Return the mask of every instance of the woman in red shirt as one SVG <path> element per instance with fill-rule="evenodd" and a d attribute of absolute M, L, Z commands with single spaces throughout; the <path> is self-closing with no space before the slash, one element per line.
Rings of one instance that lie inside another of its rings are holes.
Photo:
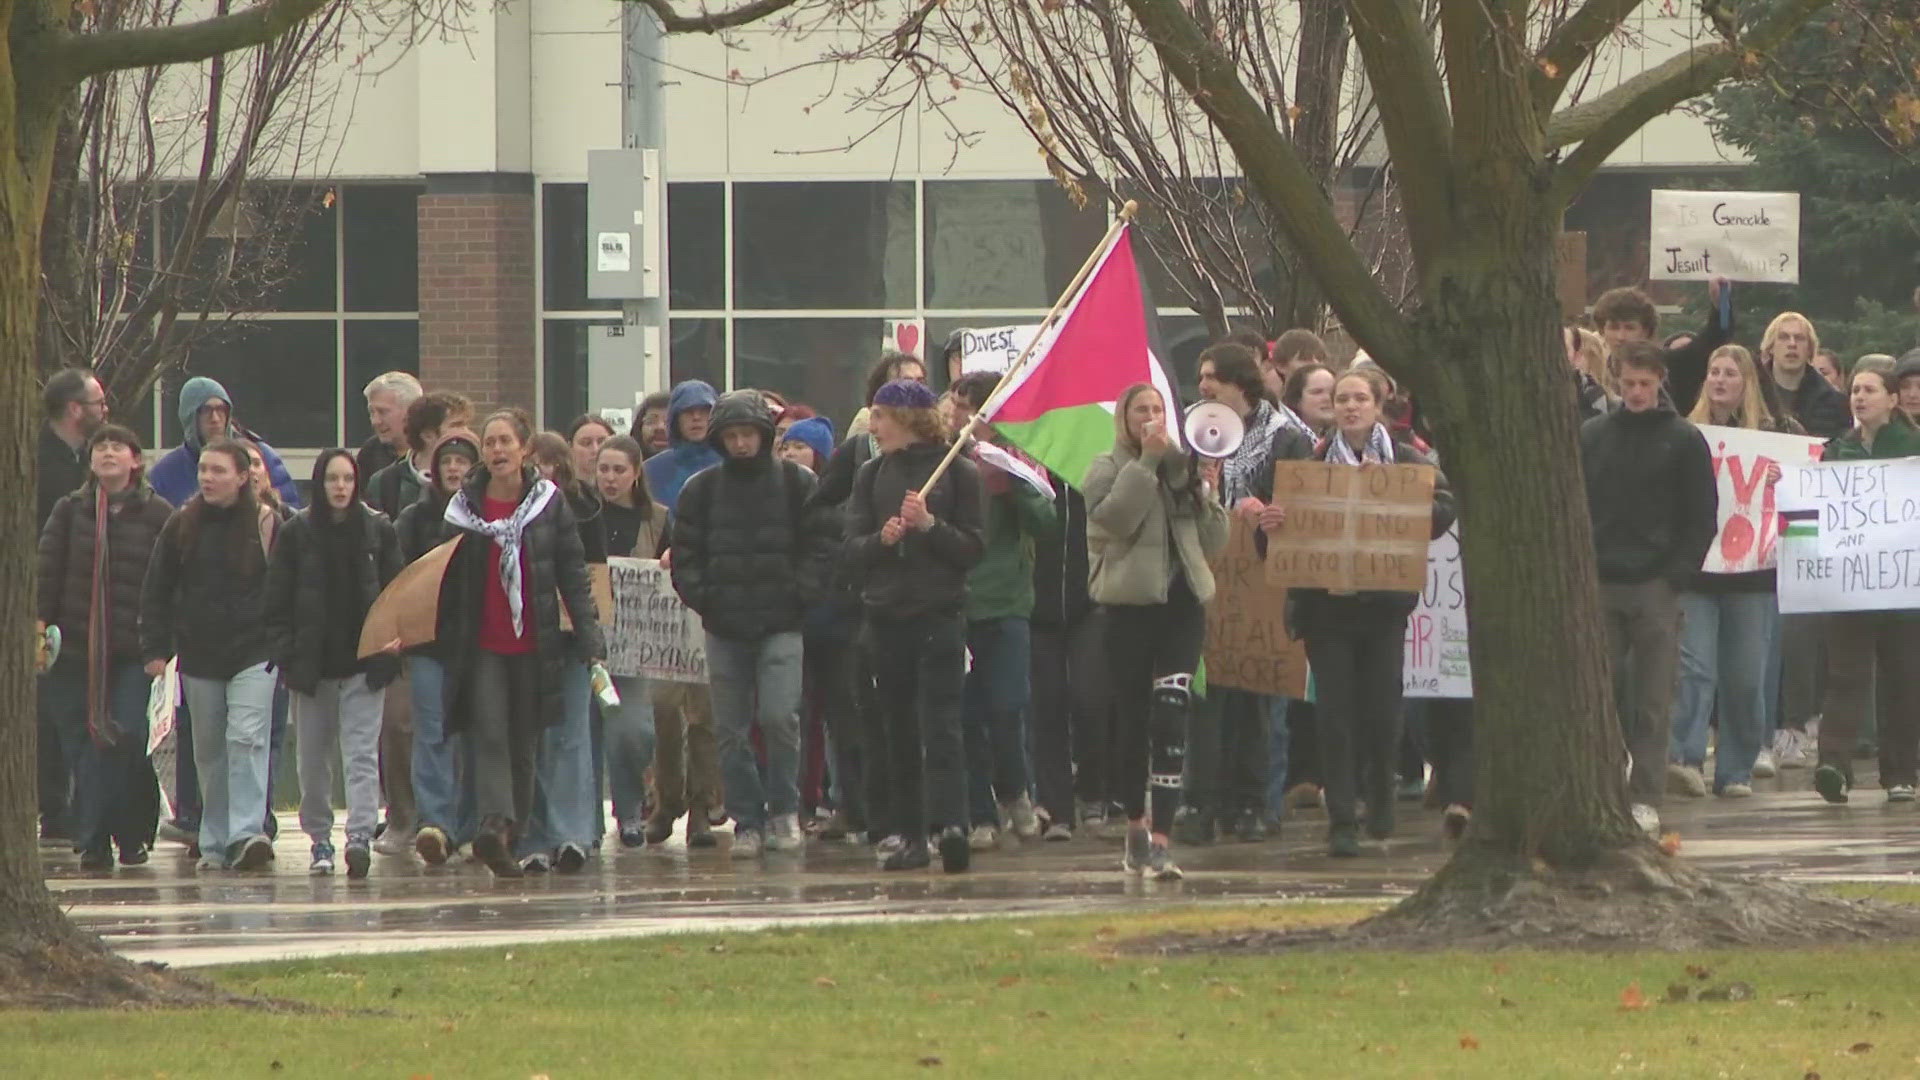
<path fill-rule="evenodd" d="M 577 522 L 565 496 L 526 461 L 533 430 L 525 412 L 516 409 L 493 413 L 481 427 L 481 460 L 448 505 L 446 519 L 462 538 L 442 582 L 435 637 L 446 655 L 447 729 L 468 732 L 474 755 L 473 783 L 481 826 L 472 848 L 498 877 L 521 876 L 513 856 L 514 840 L 531 815 L 537 752 L 543 728 L 563 717 L 562 686 L 568 664 L 599 660 L 604 654 Z M 562 608 L 571 621 L 571 635 L 563 634 Z"/>

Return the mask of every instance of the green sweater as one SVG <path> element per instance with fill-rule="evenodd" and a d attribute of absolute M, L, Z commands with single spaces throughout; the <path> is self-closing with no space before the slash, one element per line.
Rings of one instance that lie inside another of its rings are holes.
<path fill-rule="evenodd" d="M 1870 451 L 1863 443 L 1857 427 L 1828 440 L 1824 448 L 1822 460 L 1829 461 L 1901 458 L 1920 455 L 1920 429 L 1897 413 L 1879 432 Z"/>
<path fill-rule="evenodd" d="M 1034 602 L 1034 548 L 1036 541 L 1052 538 L 1059 528 L 1053 502 L 1017 477 L 1007 476 L 1008 490 L 985 496 L 985 550 L 980 562 L 969 572 L 966 616 L 970 621 L 1010 617 L 1030 618 Z"/>

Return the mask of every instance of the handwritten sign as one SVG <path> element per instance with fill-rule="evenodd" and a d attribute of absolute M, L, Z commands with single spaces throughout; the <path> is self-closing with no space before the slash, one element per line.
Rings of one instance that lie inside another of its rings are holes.
<path fill-rule="evenodd" d="M 1775 487 L 1766 483 L 1767 474 L 1773 466 L 1785 467 L 1820 458 L 1823 439 L 1738 428 L 1703 425 L 1699 428 L 1712 452 L 1712 463 L 1718 486 L 1719 531 L 1702 565 L 1703 572 L 1721 574 L 1745 573 L 1777 566 L 1780 524 Z"/>
<path fill-rule="evenodd" d="M 705 632 L 699 616 L 684 605 L 672 585 L 669 573 L 661 568 L 657 559 L 609 558 L 613 618 L 607 634 L 608 668 L 612 674 L 677 682 L 706 683 Z"/>
<path fill-rule="evenodd" d="M 1430 544 L 1427 555 L 1427 580 L 1418 605 L 1408 621 L 1403 662 L 1403 687 L 1406 698 L 1473 698 L 1464 576 L 1457 527 Z"/>
<path fill-rule="evenodd" d="M 1781 611 L 1788 613 L 1920 609 L 1920 458 L 1806 464 L 1786 469 L 1778 489 L 1783 524 L 1778 590 Z"/>
<path fill-rule="evenodd" d="M 1434 479 L 1432 466 L 1363 464 L 1358 467 L 1313 461 L 1276 461 L 1273 500 L 1287 510 L 1286 527 L 1269 537 L 1266 579 L 1272 585 L 1326 589 L 1338 592 L 1373 590 L 1420 592 L 1425 586 Z"/>
<path fill-rule="evenodd" d="M 1006 372 L 1038 335 L 1040 327 L 1036 324 L 962 330 L 961 343 L 961 363 L 963 374 L 979 371 Z"/>
<path fill-rule="evenodd" d="M 1217 592 L 1208 606 L 1205 663 L 1209 683 L 1261 694 L 1299 699 L 1306 697 L 1307 665 L 1304 644 L 1289 635 L 1285 618 L 1286 589 L 1265 582 L 1252 529 L 1235 520 L 1232 524 L 1228 545 L 1213 564 Z"/>
<path fill-rule="evenodd" d="M 1800 280 L 1799 253 L 1800 196 L 1793 192 L 1684 191 L 1655 189 L 1651 193 L 1651 242 L 1649 246 L 1649 277 L 1658 280 L 1707 280 L 1719 275 L 1738 281 L 1795 283 Z"/>

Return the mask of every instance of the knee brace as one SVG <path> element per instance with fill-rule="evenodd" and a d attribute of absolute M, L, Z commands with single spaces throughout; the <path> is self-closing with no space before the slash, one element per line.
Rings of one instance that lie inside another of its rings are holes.
<path fill-rule="evenodd" d="M 1153 787 L 1177 790 L 1182 787 L 1187 726 L 1192 702 L 1192 675 L 1187 673 L 1176 673 L 1156 679 L 1152 688 L 1152 706 L 1149 724 L 1149 785 Z"/>

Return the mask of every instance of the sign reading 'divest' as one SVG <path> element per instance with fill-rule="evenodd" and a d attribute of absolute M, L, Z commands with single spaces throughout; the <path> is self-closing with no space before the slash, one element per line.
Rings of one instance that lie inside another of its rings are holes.
<path fill-rule="evenodd" d="M 1434 475 L 1432 466 L 1364 464 L 1355 466 L 1312 461 L 1276 461 L 1273 501 L 1287 510 L 1285 526 L 1268 538 L 1267 580 L 1270 584 L 1345 592 L 1379 590 L 1418 593 L 1426 586 Z"/>
<path fill-rule="evenodd" d="M 961 353 L 963 374 L 981 371 L 1005 373 L 1038 335 L 1039 325 L 1033 324 L 961 330 Z"/>
<path fill-rule="evenodd" d="M 1729 574 L 1756 571 L 1776 566 L 1781 531 L 1775 486 L 1766 481 L 1773 466 L 1783 468 L 1820 458 L 1823 439 L 1738 428 L 1703 425 L 1699 429 L 1710 447 L 1718 489 L 1719 532 L 1702 565 L 1704 573 Z"/>
<path fill-rule="evenodd" d="M 1798 193 L 1676 191 L 1655 189 L 1651 193 L 1651 240 L 1649 248 L 1649 277 L 1658 280 L 1707 280 L 1717 276 L 1739 281 L 1794 283 L 1800 280 L 1799 253 L 1800 198 Z"/>
<path fill-rule="evenodd" d="M 1208 607 L 1205 661 L 1208 683 L 1268 695 L 1299 699 L 1306 696 L 1307 666 L 1304 644 L 1289 635 L 1285 615 L 1287 589 L 1265 582 L 1252 528 L 1234 519 L 1231 523 L 1228 547 L 1212 562 L 1217 589 Z"/>
<path fill-rule="evenodd" d="M 1920 609 L 1920 458 L 1822 463 L 1785 469 L 1778 489 L 1783 525 L 1778 587 L 1781 611 L 1788 613 Z"/>
<path fill-rule="evenodd" d="M 657 559 L 609 558 L 613 616 L 607 635 L 607 667 L 612 674 L 680 682 L 706 683 L 708 677 L 705 656 L 705 636 L 700 616 L 685 606 L 672 585 L 669 573 L 661 568 Z"/>
<path fill-rule="evenodd" d="M 1403 663 L 1403 692 L 1407 698 L 1473 698 L 1465 588 L 1457 525 L 1428 546 L 1426 584 L 1417 607 L 1408 620 Z"/>

